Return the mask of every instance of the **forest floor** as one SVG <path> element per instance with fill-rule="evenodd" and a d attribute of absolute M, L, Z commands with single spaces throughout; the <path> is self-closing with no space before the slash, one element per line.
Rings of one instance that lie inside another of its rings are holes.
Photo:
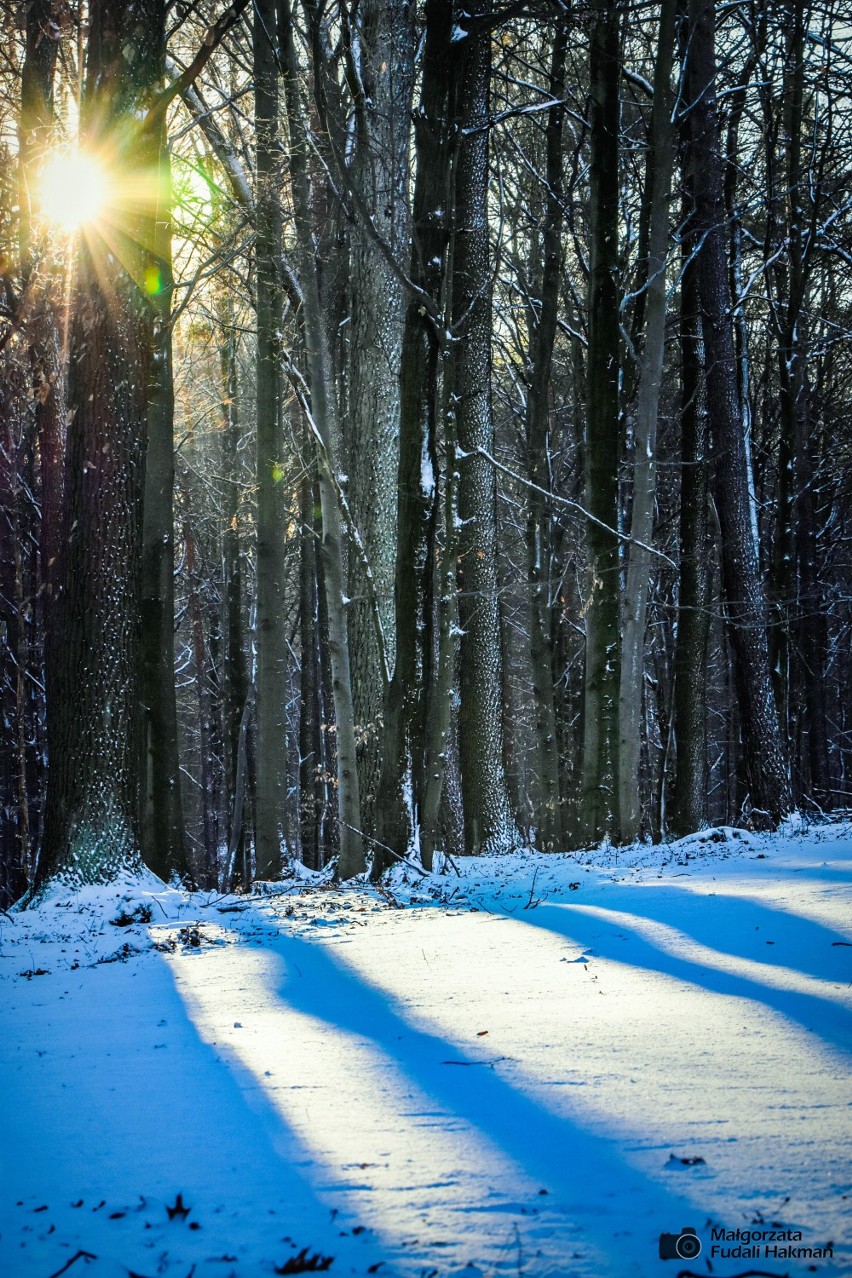
<path fill-rule="evenodd" d="M 72 895 L 57 888 L 38 909 L 0 917 L 0 1275 L 4 1278 L 155 1278 L 251 1278 L 290 1273 L 586 1278 L 691 1274 L 852 1275 L 852 1093 L 850 1071 L 852 825 L 848 821 L 762 837 L 719 829 L 664 847 L 466 860 L 430 876 L 399 866 L 383 891 L 358 882 L 335 888 L 306 873 L 247 898 L 180 893 L 151 880 Z M 677 1235 L 693 1226 L 703 1247 L 698 1259 L 659 1259 L 659 1234 Z M 784 1247 L 820 1249 L 833 1243 L 833 1257 L 784 1255 Z M 718 1233 L 752 1230 L 751 1246 Z"/>

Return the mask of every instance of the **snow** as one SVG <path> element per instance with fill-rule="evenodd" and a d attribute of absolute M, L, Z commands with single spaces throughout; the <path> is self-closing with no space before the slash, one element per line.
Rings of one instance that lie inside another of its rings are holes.
<path fill-rule="evenodd" d="M 750 1269 L 793 1276 L 852 1274 L 849 1228 L 850 1028 L 852 825 L 837 823 L 771 837 L 720 829 L 664 847 L 604 848 L 574 856 L 523 854 L 443 863 L 433 875 L 402 865 L 380 890 L 359 882 L 338 888 L 305 870 L 248 898 L 184 894 L 149 878 L 75 892 L 55 884 L 37 908 L 0 917 L 0 1274 L 7 1278 L 155 1276 L 206 1278 L 316 1271 L 331 1256 L 330 1274 L 600 1277 L 693 1273 L 658 1257 L 658 1236 L 694 1225 L 704 1248 L 693 1272 L 708 1272 L 714 1230 L 800 1230 L 802 1248 L 834 1245 L 831 1259 L 775 1257 L 712 1259 L 714 1276 Z"/>

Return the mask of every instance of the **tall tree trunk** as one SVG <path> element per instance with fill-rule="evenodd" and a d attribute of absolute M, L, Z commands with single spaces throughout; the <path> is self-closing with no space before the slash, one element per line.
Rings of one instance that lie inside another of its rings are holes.
<path fill-rule="evenodd" d="M 623 612 L 619 712 L 619 742 L 617 824 L 620 839 L 628 843 L 639 837 L 641 826 L 640 761 L 643 736 L 642 714 L 645 659 L 645 632 L 651 573 L 651 554 L 646 548 L 652 537 L 656 482 L 656 438 L 665 345 L 670 188 L 673 163 L 672 94 L 671 79 L 678 0 L 663 0 L 654 76 L 654 91 L 646 172 L 650 196 L 647 271 L 643 284 L 645 325 L 639 368 L 639 386 L 634 435 L 633 493 L 630 528 L 631 535 Z"/>
<path fill-rule="evenodd" d="M 173 286 L 171 243 L 171 214 L 170 167 L 164 118 L 159 135 L 161 184 L 154 249 L 156 264 L 147 280 L 156 316 L 148 409 L 148 440 L 145 474 L 141 589 L 139 690 L 141 718 L 140 799 L 140 834 L 143 860 L 154 872 L 167 881 L 173 873 L 185 878 L 189 871 L 185 844 L 180 782 L 174 656 L 175 610 L 174 583 L 174 403 L 171 313 Z"/>
<path fill-rule="evenodd" d="M 285 803 L 286 749 L 285 709 L 286 703 L 285 646 L 283 624 L 284 531 L 287 523 L 281 464 L 283 452 L 279 334 L 283 302 L 281 269 L 282 225 L 278 190 L 280 177 L 278 61 L 275 0 L 257 0 L 253 33 L 256 137 L 256 237 L 255 241 L 257 332 L 256 384 L 257 472 L 257 652 L 256 715 L 257 735 L 255 813 L 256 831 L 256 871 L 259 878 L 268 879 L 280 873 Z"/>
<path fill-rule="evenodd" d="M 223 563 L 223 630 L 224 634 L 223 685 L 224 785 L 229 807 L 228 830 L 229 865 L 243 866 L 246 840 L 243 818 L 245 802 L 247 725 L 246 706 L 249 690 L 246 667 L 241 536 L 240 529 L 240 481 L 237 467 L 241 429 L 236 344 L 231 309 L 226 300 L 223 310 L 223 330 L 220 348 L 223 428 L 223 470 L 227 485 L 227 495 L 222 543 Z"/>
<path fill-rule="evenodd" d="M 91 9 L 82 121 L 85 144 L 96 153 L 112 155 L 134 200 L 109 210 L 109 244 L 94 225 L 81 240 L 71 346 L 70 423 L 66 467 L 62 594 L 59 621 L 63 638 L 48 715 L 50 764 L 44 844 L 37 872 L 36 891 L 54 874 L 79 882 L 99 882 L 141 865 L 137 818 L 139 621 L 144 475 L 149 392 L 157 310 L 146 289 L 159 265 L 150 248 L 155 242 L 160 153 L 158 130 L 142 125 L 162 75 L 164 28 L 163 0 L 143 0 L 131 11 L 114 0 L 94 0 Z"/>
<path fill-rule="evenodd" d="M 507 852 L 520 842 L 509 800 L 504 769 L 500 619 L 497 581 L 496 478 L 492 465 L 479 451 L 493 452 L 494 428 L 491 401 L 491 310 L 492 288 L 488 215 L 488 149 L 491 55 L 484 0 L 474 0 L 458 18 L 468 29 L 463 41 L 455 122 L 459 142 L 456 163 L 452 258 L 452 318 L 456 345 L 452 348 L 454 401 L 459 448 L 459 618 L 462 631 L 460 673 L 460 752 L 466 852 Z"/>
<path fill-rule="evenodd" d="M 587 363 L 587 414 L 585 448 L 585 494 L 587 510 L 610 529 L 618 526 L 619 406 L 619 301 L 616 281 L 618 268 L 619 8 L 615 0 L 595 0 L 590 59 L 590 192 L 589 339 Z M 580 823 L 584 840 L 596 842 L 608 834 L 617 837 L 615 806 L 618 784 L 619 632 L 620 628 L 619 555 L 618 539 L 595 523 L 587 522 L 588 582 L 584 606 L 586 641 L 583 708 L 583 764 Z"/>
<path fill-rule="evenodd" d="M 413 201 L 410 278 L 422 294 L 408 297 L 405 314 L 401 367 L 399 467 L 397 481 L 397 541 L 394 583 L 395 665 L 385 704 L 377 832 L 380 843 L 373 858 L 373 874 L 377 877 L 396 855 L 403 856 L 421 818 L 425 780 L 422 752 L 426 734 L 425 713 L 434 669 L 426 640 L 431 603 L 432 558 L 438 507 L 438 467 L 436 445 L 440 349 L 435 313 L 440 313 L 448 240 L 447 224 L 450 193 L 449 87 L 454 59 L 451 41 L 452 5 L 445 0 L 428 0 L 420 102 L 414 118 L 416 167 Z M 423 293 L 432 301 L 431 309 L 424 304 Z M 406 797 L 406 780 L 410 780 L 410 795 Z"/>
<path fill-rule="evenodd" d="M 548 91 L 558 104 L 549 111 L 546 133 L 545 212 L 541 243 L 542 265 L 538 304 L 531 308 L 530 372 L 527 403 L 527 469 L 534 487 L 529 492 L 526 532 L 529 597 L 530 658 L 535 716 L 537 767 L 534 819 L 538 845 L 543 850 L 559 849 L 565 841 L 554 691 L 554 657 L 552 637 L 553 552 L 550 515 L 545 494 L 551 490 L 550 383 L 560 298 L 562 261 L 563 183 L 563 143 L 565 64 L 569 35 L 568 21 L 563 18 L 555 32 Z"/>
<path fill-rule="evenodd" d="M 708 534 L 708 422 L 703 368 L 704 360 L 697 278 L 697 265 L 687 238 L 683 246 L 680 328 L 682 371 L 681 406 L 680 575 L 674 666 L 674 736 L 676 751 L 675 782 L 668 823 L 671 833 L 682 836 L 706 826 L 708 818 L 707 697 L 707 656 L 710 622 L 710 544 Z M 691 198 L 684 199 L 684 224 L 688 226 L 692 211 Z"/>
<path fill-rule="evenodd" d="M 347 599 L 345 587 L 342 516 L 339 499 L 340 477 L 338 463 L 340 436 L 331 373 L 331 363 L 319 293 L 312 234 L 310 186 L 308 176 L 308 130 L 300 95 L 300 75 L 289 0 L 282 0 L 280 7 L 282 68 L 290 139 L 290 168 L 297 261 L 301 288 L 312 424 L 318 465 L 322 530 L 321 550 L 325 588 L 336 733 L 338 805 L 340 828 L 340 852 L 338 872 L 343 880 L 364 871 L 365 860 L 361 826 L 360 802 L 348 635 Z"/>
<path fill-rule="evenodd" d="M 196 540 L 190 521 L 187 517 L 184 521 L 183 534 L 186 557 L 187 597 L 198 709 L 199 763 L 203 848 L 203 871 L 200 877 L 204 888 L 212 890 L 218 886 L 217 827 L 214 798 L 213 729 L 213 707 L 210 662 L 205 637 L 201 598 L 202 581 L 199 569 Z"/>
<path fill-rule="evenodd" d="M 393 581 L 396 552 L 396 483 L 399 451 L 400 369 L 405 298 L 398 277 L 375 246 L 370 234 L 357 217 L 352 227 L 349 265 L 351 316 L 349 331 L 347 440 L 349 488 L 353 518 L 363 540 L 384 635 L 387 661 L 392 668 L 395 653 Z M 352 180 L 373 217 L 373 227 L 401 262 L 409 233 L 408 148 L 414 65 L 414 7 L 406 0 L 367 0 L 355 11 L 349 30 L 349 79 L 355 102 L 355 134 Z M 385 655 L 380 652 L 373 618 L 371 593 L 358 556 L 350 555 L 350 604 L 349 621 L 355 715 L 359 730 L 359 779 L 364 830 L 371 836 L 375 828 L 375 804 L 380 774 Z"/>
<path fill-rule="evenodd" d="M 752 532 L 745 436 L 737 386 L 729 279 L 727 270 L 723 170 L 715 85 L 715 5 L 712 0 L 690 0 L 689 52 L 687 62 L 687 90 L 691 119 L 692 180 L 695 197 L 695 240 L 706 364 L 707 400 L 715 462 L 713 479 L 722 537 L 722 573 L 747 774 L 755 821 L 774 827 L 792 806 L 785 748 L 780 734 L 770 675 L 765 606 L 760 570 Z"/>

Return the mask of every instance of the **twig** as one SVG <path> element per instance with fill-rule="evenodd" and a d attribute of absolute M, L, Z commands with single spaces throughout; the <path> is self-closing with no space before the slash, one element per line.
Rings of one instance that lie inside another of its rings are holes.
<path fill-rule="evenodd" d="M 531 490 L 537 492 L 553 503 L 575 510 L 587 520 L 609 533 L 621 542 L 634 545 L 661 559 L 673 568 L 679 567 L 669 556 L 652 546 L 617 530 L 595 516 L 578 502 L 555 494 L 527 479 L 499 461 L 484 448 L 478 447 L 472 450 L 472 454 L 481 456 L 502 473 Z"/>
<path fill-rule="evenodd" d="M 95 1254 L 79 1249 L 74 1256 L 67 1261 L 61 1268 L 49 1276 L 49 1278 L 58 1278 L 70 1268 L 80 1258 L 95 1260 L 99 1259 Z"/>
<path fill-rule="evenodd" d="M 396 852 L 387 845 L 353 826 L 348 823 L 344 822 L 345 827 L 349 829 L 363 839 L 388 853 L 399 861 L 420 873 L 424 877 L 429 877 L 429 872 L 406 857 Z"/>

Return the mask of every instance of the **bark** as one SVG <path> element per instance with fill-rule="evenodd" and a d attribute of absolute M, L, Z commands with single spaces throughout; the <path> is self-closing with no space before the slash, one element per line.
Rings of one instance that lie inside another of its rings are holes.
<path fill-rule="evenodd" d="M 167 140 L 163 121 L 159 137 L 161 192 L 156 218 L 155 265 L 148 281 L 156 316 L 148 411 L 148 439 L 145 476 L 140 619 L 140 712 L 142 716 L 140 774 L 140 837 L 144 862 L 165 881 L 175 874 L 182 878 L 190 874 L 185 845 L 180 781 L 174 660 L 175 606 L 174 581 L 174 404 L 171 313 L 173 285 L 171 253 L 171 200 Z"/>
<path fill-rule="evenodd" d="M 587 413 L 585 451 L 585 503 L 588 510 L 611 529 L 618 526 L 619 409 L 618 396 L 619 344 L 617 273 L 618 267 L 618 186 L 619 82 L 620 64 L 618 7 L 614 0 L 596 0 L 590 59 L 590 178 L 589 339 L 587 363 Z M 584 605 L 586 642 L 583 707 L 583 765 L 580 821 L 583 838 L 590 843 L 617 834 L 615 806 L 618 783 L 618 724 L 620 645 L 619 551 L 616 537 L 590 522 L 587 526 L 588 579 Z"/>
<path fill-rule="evenodd" d="M 552 601 L 554 565 L 550 513 L 545 495 L 551 488 L 550 388 L 553 352 L 559 311 L 562 262 L 563 182 L 564 173 L 563 146 L 565 67 L 569 30 L 567 21 L 561 21 L 556 30 L 551 63 L 549 92 L 561 104 L 550 109 L 546 133 L 546 189 L 544 223 L 541 240 L 542 273 L 537 290 L 541 304 L 531 308 L 530 370 L 526 419 L 528 474 L 536 488 L 529 491 L 526 532 L 529 597 L 530 650 L 538 768 L 534 812 L 538 846 L 543 850 L 559 849 L 565 842 L 554 692 L 554 658 L 552 628 Z"/>
<path fill-rule="evenodd" d="M 202 886 L 212 891 L 218 887 L 217 831 L 215 816 L 213 759 L 214 715 L 211 691 L 211 666 L 205 635 L 201 600 L 202 578 L 199 570 L 196 540 L 190 522 L 187 518 L 184 522 L 183 533 L 186 558 L 187 597 L 198 709 L 198 736 L 199 740 L 203 862 Z"/>
<path fill-rule="evenodd" d="M 336 734 L 338 808 L 340 828 L 339 876 L 345 880 L 365 870 L 362 834 L 353 702 L 348 637 L 347 599 L 345 588 L 342 517 L 339 502 L 339 464 L 340 432 L 333 389 L 331 361 L 320 300 L 312 234 L 310 188 L 308 176 L 308 131 L 300 94 L 300 72 L 295 48 L 292 16 L 288 0 L 280 5 L 282 67 L 290 141 L 290 169 L 297 264 L 302 291 L 303 318 L 313 434 L 318 466 L 322 531 L 321 553 L 324 576 Z"/>
<path fill-rule="evenodd" d="M 692 178 L 695 196 L 695 239 L 705 352 L 708 408 L 715 461 L 713 483 L 721 529 L 723 584 L 751 803 L 755 821 L 774 828 L 792 805 L 785 748 L 780 734 L 770 675 L 764 595 L 752 529 L 744 423 L 737 387 L 731 300 L 727 263 L 723 182 L 724 173 L 715 90 L 715 6 L 711 0 L 691 0 L 687 90 L 690 107 Z"/>
<path fill-rule="evenodd" d="M 100 882 L 141 866 L 137 818 L 137 772 L 140 749 L 138 705 L 139 615 L 145 453 L 151 364 L 157 314 L 145 285 L 158 265 L 150 250 L 155 238 L 160 153 L 158 133 L 139 121 L 151 104 L 162 75 L 164 16 L 161 0 L 145 0 L 133 6 L 98 0 L 91 6 L 82 123 L 86 145 L 114 156 L 135 195 L 132 202 L 110 210 L 109 246 L 93 226 L 81 240 L 71 341 L 70 424 L 66 463 L 62 580 L 58 622 L 63 638 L 48 715 L 49 771 L 45 836 L 35 889 L 57 874 L 76 882 Z"/>
<path fill-rule="evenodd" d="M 247 721 L 246 709 L 249 690 L 244 649 L 245 641 L 241 536 L 240 529 L 240 480 L 238 470 L 238 454 L 241 431 L 235 338 L 230 308 L 226 303 L 220 352 L 222 387 L 223 445 L 223 471 L 228 485 L 223 536 L 223 686 L 224 788 L 229 800 L 228 841 L 229 865 L 245 866 L 246 838 L 243 819 L 245 800 Z M 243 872 L 240 880 L 248 887 L 248 880 Z"/>
<path fill-rule="evenodd" d="M 378 251 L 369 232 L 357 217 L 351 228 L 349 266 L 351 321 L 349 332 L 347 439 L 349 490 L 353 518 L 361 535 L 382 623 L 387 660 L 392 669 L 395 652 L 393 583 L 396 552 L 396 481 L 399 451 L 400 373 L 404 311 L 403 289 L 392 267 Z M 374 228 L 400 261 L 408 241 L 409 226 L 408 175 L 408 138 L 414 71 L 414 7 L 405 0 L 369 0 L 354 12 L 349 28 L 348 75 L 355 106 L 355 136 L 351 178 L 366 207 L 372 211 Z M 360 557 L 351 554 L 349 571 L 351 604 L 349 618 L 354 707 L 359 736 L 359 779 L 364 830 L 374 834 L 376 794 L 379 782 L 385 670 L 372 615 L 371 584 L 365 580 Z"/>
<path fill-rule="evenodd" d="M 463 40 L 455 123 L 459 140 L 456 162 L 452 256 L 453 396 L 459 447 L 459 621 L 462 632 L 460 662 L 460 753 L 466 853 L 506 852 L 521 841 L 509 801 L 504 768 L 500 618 L 497 582 L 496 478 L 493 466 L 478 451 L 493 452 L 494 427 L 491 402 L 491 310 L 492 288 L 488 216 L 488 130 L 491 64 L 490 33 L 480 21 L 487 11 L 483 0 L 469 4 L 465 16 L 470 25 Z"/>
<path fill-rule="evenodd" d="M 703 369 L 704 359 L 697 281 L 697 268 L 688 240 L 684 245 L 680 325 L 682 373 L 681 414 L 680 575 L 674 665 L 674 737 L 676 749 L 675 778 L 668 825 L 672 834 L 682 836 L 702 828 L 708 823 L 707 690 L 707 661 L 711 597 L 710 543 L 708 533 L 708 421 Z M 692 212 L 687 198 L 685 223 Z"/>
<path fill-rule="evenodd" d="M 315 518 L 315 471 L 311 448 L 307 446 L 300 495 L 301 538 L 300 549 L 300 638 L 301 668 L 299 739 L 299 816 L 302 862 L 310 868 L 320 870 L 324 863 L 322 828 L 326 799 L 323 781 L 325 766 L 322 726 L 321 654 L 316 548 L 319 535 Z"/>
<path fill-rule="evenodd" d="M 452 7 L 446 0 L 428 0 L 420 102 L 414 118 L 415 182 L 413 199 L 410 280 L 432 301 L 432 314 L 420 296 L 410 295 L 406 305 L 401 366 L 399 466 L 397 480 L 397 540 L 394 582 L 394 606 L 396 653 L 392 679 L 385 701 L 382 764 L 377 822 L 378 845 L 373 859 L 375 877 L 397 856 L 403 856 L 421 820 L 425 781 L 422 751 L 425 734 L 425 708 L 434 670 L 427 637 L 432 607 L 432 563 L 438 508 L 438 466 L 436 446 L 441 349 L 434 314 L 440 309 L 446 264 L 450 186 L 449 89 L 454 56 L 451 43 Z M 442 592 L 453 598 L 456 584 L 443 582 Z M 410 786 L 410 800 L 406 795 L 406 779 Z"/>
<path fill-rule="evenodd" d="M 640 835 L 642 814 L 640 784 L 646 619 L 651 577 L 651 555 L 645 548 L 652 538 L 656 483 L 656 438 L 665 345 L 670 190 L 673 158 L 671 69 L 673 60 L 677 0 L 663 0 L 654 77 L 654 92 L 645 180 L 651 191 L 646 278 L 643 282 L 645 328 L 640 360 L 638 397 L 634 433 L 634 458 L 629 552 L 623 613 L 619 707 L 619 740 L 617 824 L 620 839 L 630 843 Z"/>
<path fill-rule="evenodd" d="M 256 871 L 259 878 L 268 879 L 280 874 L 286 792 L 286 681 L 283 621 L 285 497 L 281 466 L 283 451 L 279 336 L 283 303 L 280 260 L 282 228 L 279 194 L 279 103 L 275 0 L 261 0 L 255 7 L 253 50 L 255 77 L 256 162 L 256 238 L 255 243 L 257 334 L 256 377 L 257 483 L 257 641 L 256 726 L 257 738 L 255 811 L 256 833 Z"/>

